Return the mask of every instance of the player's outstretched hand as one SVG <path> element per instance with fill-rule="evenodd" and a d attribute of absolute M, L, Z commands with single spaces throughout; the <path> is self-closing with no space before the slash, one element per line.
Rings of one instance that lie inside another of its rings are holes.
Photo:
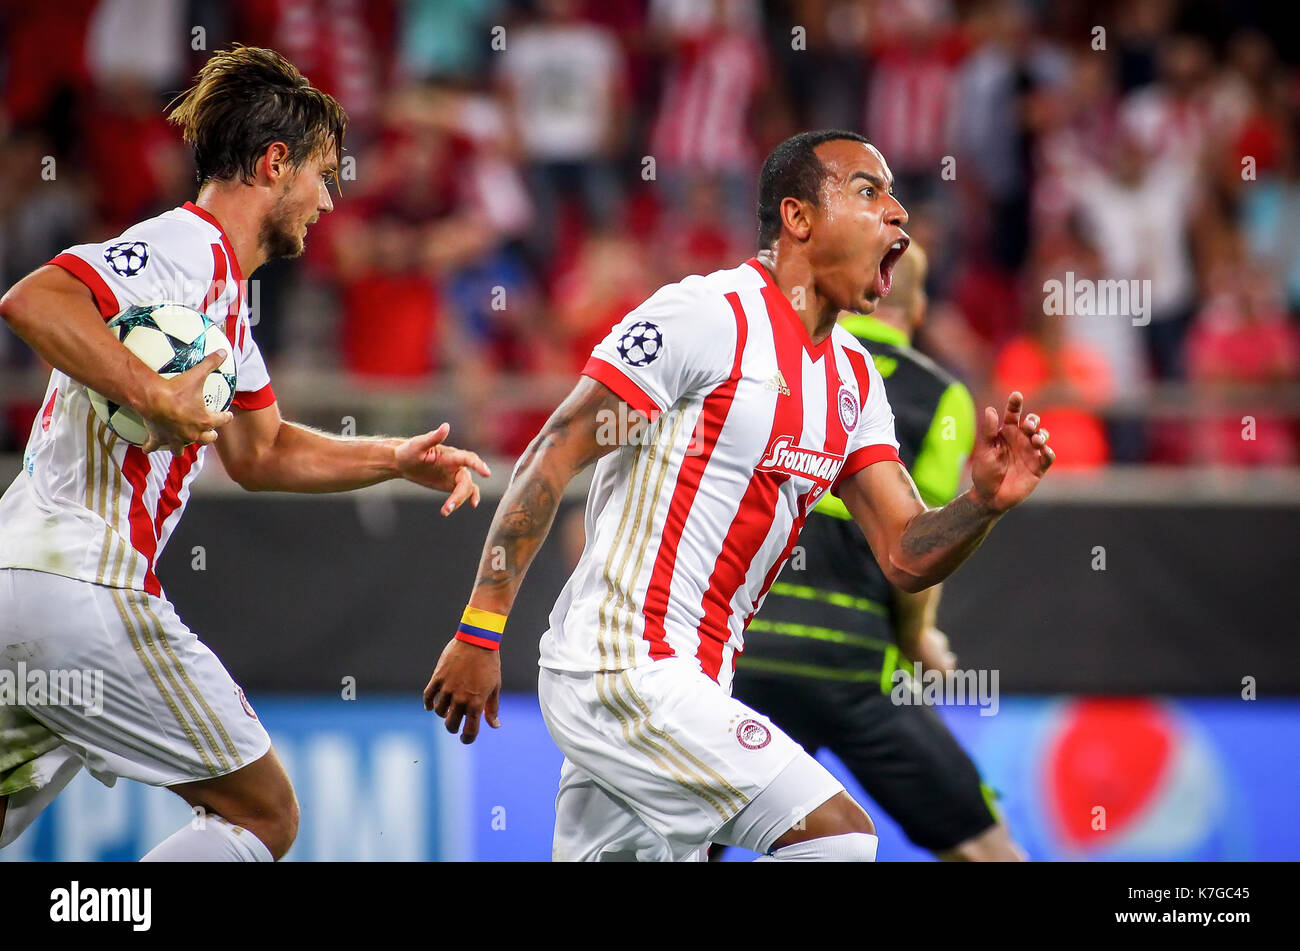
<path fill-rule="evenodd" d="M 397 447 L 396 456 L 399 470 L 403 478 L 421 485 L 451 493 L 441 510 L 442 515 L 448 516 L 467 500 L 474 508 L 479 504 L 480 490 L 471 475 L 475 472 L 484 477 L 491 477 L 490 469 L 476 453 L 456 448 L 443 443 L 451 429 L 445 421 L 438 429 L 408 439 Z"/>
<path fill-rule="evenodd" d="M 995 511 L 1004 512 L 1018 504 L 1030 495 L 1055 459 L 1055 453 L 1047 444 L 1049 432 L 1040 426 L 1040 419 L 1034 412 L 1022 415 L 1023 397 L 1019 391 L 1011 393 L 1001 418 L 993 407 L 986 407 L 971 458 L 973 485 L 978 496 Z"/>
<path fill-rule="evenodd" d="M 211 413 L 204 403 L 203 390 L 207 377 L 223 363 L 228 353 L 223 350 L 211 354 L 190 369 L 168 380 L 161 380 L 146 406 L 137 407 L 151 434 L 142 448 L 146 453 L 165 448 L 180 456 L 189 444 L 209 445 L 217 440 L 217 429 L 234 419 L 231 411 Z"/>
<path fill-rule="evenodd" d="M 499 652 L 476 646 L 453 638 L 443 650 L 432 677 L 423 694 L 425 709 L 444 719 L 449 733 L 460 732 L 462 743 L 473 743 L 479 733 L 481 716 L 494 728 L 500 728 L 498 716 L 501 680 Z"/>

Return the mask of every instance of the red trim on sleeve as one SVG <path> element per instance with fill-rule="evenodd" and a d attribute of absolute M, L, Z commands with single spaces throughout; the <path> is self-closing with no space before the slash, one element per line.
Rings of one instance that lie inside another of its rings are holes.
<path fill-rule="evenodd" d="M 634 381 L 616 366 L 594 355 L 589 358 L 581 373 L 605 385 L 632 408 L 653 421 L 663 412 L 656 402 Z"/>
<path fill-rule="evenodd" d="M 237 392 L 232 403 L 232 407 L 241 410 L 258 410 L 269 406 L 277 400 L 270 383 L 256 391 L 249 391 Z"/>
<path fill-rule="evenodd" d="M 881 461 L 894 461 L 903 464 L 895 447 L 887 444 L 877 444 L 860 448 L 856 450 L 848 456 L 834 484 L 831 488 L 831 492 L 835 493 L 843 481 L 868 466 Z"/>
<path fill-rule="evenodd" d="M 102 317 L 107 320 L 117 315 L 121 309 L 114 293 L 94 267 L 82 258 L 69 252 L 62 252 L 47 263 L 59 266 L 84 283 L 91 292 Z"/>

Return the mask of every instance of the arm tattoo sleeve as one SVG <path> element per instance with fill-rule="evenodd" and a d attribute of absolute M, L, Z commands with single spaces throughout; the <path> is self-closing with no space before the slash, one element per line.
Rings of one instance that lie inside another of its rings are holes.
<path fill-rule="evenodd" d="M 945 578 L 978 548 L 999 517 L 963 494 L 942 508 L 928 510 L 917 515 L 910 521 L 900 540 L 901 553 L 921 570 L 913 569 L 908 573 L 927 578 L 932 584 Z"/>
<path fill-rule="evenodd" d="M 607 387 L 586 380 L 562 403 L 527 449 L 497 509 L 485 543 L 473 594 L 482 597 L 482 606 L 507 614 L 530 563 L 550 531 L 565 485 L 581 470 L 614 447 L 599 446 L 596 435 L 598 422 L 604 411 L 618 411 L 621 401 Z"/>

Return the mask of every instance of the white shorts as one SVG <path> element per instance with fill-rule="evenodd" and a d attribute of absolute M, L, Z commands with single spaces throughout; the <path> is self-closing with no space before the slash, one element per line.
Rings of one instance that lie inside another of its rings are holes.
<path fill-rule="evenodd" d="M 57 776 L 62 786 L 77 772 L 58 767 L 74 758 L 108 786 L 121 776 L 152 785 L 167 786 L 224 775 L 258 760 L 270 749 L 270 738 L 240 689 L 215 654 L 188 629 L 167 601 L 139 591 L 106 587 L 49 573 L 16 569 L 0 569 L 0 692 L 0 740 L 0 793 L 28 793 Z"/>
<path fill-rule="evenodd" d="M 618 672 L 578 673 L 542 668 L 539 677 L 539 704 L 550 733 L 565 757 L 557 797 L 553 857 L 556 861 L 701 861 L 711 841 L 761 852 L 844 786 L 770 720 L 730 696 L 686 658 L 672 658 Z"/>

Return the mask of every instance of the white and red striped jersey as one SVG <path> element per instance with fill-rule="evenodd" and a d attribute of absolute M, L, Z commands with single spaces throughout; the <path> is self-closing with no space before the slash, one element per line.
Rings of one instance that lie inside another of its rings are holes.
<path fill-rule="evenodd" d="M 751 129 L 750 109 L 762 87 L 766 69 L 763 47 L 756 34 L 743 30 L 723 28 L 681 45 L 676 61 L 670 67 L 651 135 L 651 152 L 665 168 L 686 168 L 711 172 L 748 170 L 760 157 Z"/>
<path fill-rule="evenodd" d="M 85 386 L 56 369 L 51 375 L 41 412 L 33 423 L 22 469 L 0 501 L 0 567 L 39 570 L 109 586 L 136 589 L 162 596 L 155 570 L 157 559 L 179 521 L 207 449 L 192 445 L 179 457 L 166 450 L 147 454 L 119 438 L 95 415 Z M 132 304 L 164 300 L 179 301 L 222 323 L 236 353 L 237 382 L 234 407 L 245 411 L 269 406 L 275 400 L 264 361 L 252 336 L 246 286 L 232 247 L 215 218 L 191 203 L 131 227 L 113 241 L 71 247 L 50 261 L 85 282 L 106 321 Z"/>
<path fill-rule="evenodd" d="M 586 509 L 586 547 L 554 608 L 541 645 L 541 666 L 583 672 L 631 668 L 669 657 L 693 657 L 707 675 L 729 690 L 736 652 L 743 651 L 743 633 L 795 546 L 802 525 L 818 499 L 838 481 L 877 461 L 898 460 L 892 413 L 873 360 L 852 336 L 837 325 L 830 337 L 815 346 L 789 302 L 756 258 L 739 266 L 665 286 L 625 317 L 595 349 L 584 370 L 653 422 L 640 435 L 598 461 Z M 598 421 L 616 439 L 624 421 Z"/>

